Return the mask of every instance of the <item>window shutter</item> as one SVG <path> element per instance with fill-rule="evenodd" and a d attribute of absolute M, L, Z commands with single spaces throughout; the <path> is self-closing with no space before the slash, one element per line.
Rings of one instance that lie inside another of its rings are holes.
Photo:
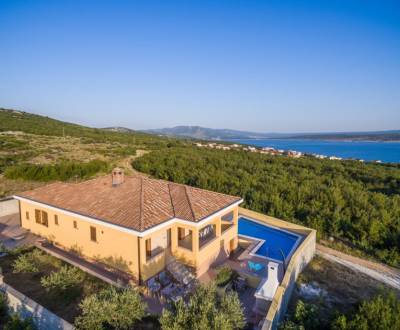
<path fill-rule="evenodd" d="M 91 241 L 96 242 L 97 242 L 97 237 L 96 228 L 92 226 L 90 228 L 90 235 Z"/>
<path fill-rule="evenodd" d="M 43 211 L 42 212 L 42 224 L 47 227 L 48 227 L 48 216 L 47 212 Z"/>
<path fill-rule="evenodd" d="M 36 209 L 35 210 L 35 222 L 39 224 L 43 223 L 41 221 L 41 211 Z"/>

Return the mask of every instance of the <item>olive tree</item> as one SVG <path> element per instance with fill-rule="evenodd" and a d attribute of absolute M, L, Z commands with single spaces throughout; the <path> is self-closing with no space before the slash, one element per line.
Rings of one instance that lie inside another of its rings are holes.
<path fill-rule="evenodd" d="M 118 329 L 128 329 L 145 316 L 146 305 L 142 300 L 137 290 L 133 288 L 120 289 L 110 286 L 98 293 L 88 296 L 80 303 L 81 315 L 76 318 L 75 323 L 76 328 L 84 330 L 99 329 L 107 329 L 111 328 Z"/>
<path fill-rule="evenodd" d="M 164 309 L 160 322 L 163 330 L 182 330 L 186 329 L 201 330 L 206 330 L 210 329 L 223 330 L 242 329 L 245 325 L 245 320 L 242 307 L 239 299 L 237 293 L 233 292 L 224 294 L 221 298 L 218 294 L 214 283 L 206 286 L 200 286 L 186 304 L 181 300 L 174 304 L 168 309 Z"/>

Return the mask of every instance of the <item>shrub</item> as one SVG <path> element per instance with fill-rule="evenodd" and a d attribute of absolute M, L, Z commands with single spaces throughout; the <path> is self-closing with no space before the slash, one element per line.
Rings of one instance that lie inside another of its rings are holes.
<path fill-rule="evenodd" d="M 400 329 L 400 301 L 393 291 L 377 295 L 372 301 L 364 301 L 360 306 L 357 312 L 350 320 L 343 315 L 340 315 L 334 322 L 332 327 L 336 330 L 354 330 L 373 329 L 377 330 L 396 329 Z"/>
<path fill-rule="evenodd" d="M 8 253 L 9 251 L 6 246 L 5 246 L 3 242 L 0 242 L 0 253 Z"/>
<path fill-rule="evenodd" d="M 117 329 L 128 329 L 134 326 L 136 322 L 144 317 L 146 306 L 142 301 L 138 291 L 132 288 L 124 289 L 117 289 L 114 287 L 110 286 L 98 293 L 88 296 L 81 302 L 80 307 L 83 313 L 75 319 L 75 325 L 77 329 L 85 329 L 89 330 L 94 329 L 108 329 L 111 327 Z"/>
<path fill-rule="evenodd" d="M 30 246 L 26 245 L 23 245 L 16 247 L 12 249 L 8 250 L 8 253 L 13 256 L 17 256 L 24 253 L 33 251 L 32 250 L 32 248 Z"/>
<path fill-rule="evenodd" d="M 227 284 L 232 278 L 233 276 L 233 272 L 231 268 L 227 266 L 224 266 L 219 269 L 219 270 L 215 280 L 217 286 L 223 286 Z"/>
<path fill-rule="evenodd" d="M 6 317 L 7 317 L 8 309 L 8 301 L 7 297 L 4 293 L 0 292 L 0 324 L 3 324 Z"/>
<path fill-rule="evenodd" d="M 21 255 L 14 261 L 13 266 L 13 272 L 16 273 L 31 273 L 38 272 L 39 270 L 34 260 L 31 256 L 30 254 L 25 254 Z"/>
<path fill-rule="evenodd" d="M 4 325 L 3 330 L 34 330 L 35 328 L 31 318 L 22 319 L 16 314 L 12 314 L 10 318 Z"/>
<path fill-rule="evenodd" d="M 75 267 L 67 266 L 69 265 L 63 265 L 58 271 L 54 272 L 47 276 L 42 277 L 41 282 L 42 286 L 48 291 L 58 292 L 61 293 L 66 291 L 77 287 L 83 280 L 85 275 L 82 271 Z"/>
<path fill-rule="evenodd" d="M 98 172 L 106 172 L 110 169 L 106 162 L 99 160 L 93 160 L 86 163 L 67 161 L 52 165 L 48 164 L 43 165 L 27 164 L 16 165 L 7 168 L 4 174 L 6 178 L 13 179 L 32 180 L 45 182 L 55 180 L 60 180 L 64 181 L 75 178 L 86 179 L 91 177 Z"/>
<path fill-rule="evenodd" d="M 190 299 L 189 303 L 186 304 L 181 300 L 172 305 L 170 309 L 164 309 L 160 321 L 163 330 L 208 329 L 222 330 L 241 329 L 245 326 L 245 321 L 242 306 L 236 292 L 229 293 L 224 295 L 220 298 L 217 294 L 215 284 L 205 286 L 200 286 Z"/>
<path fill-rule="evenodd" d="M 299 299 L 295 308 L 294 314 L 291 319 L 283 322 L 279 327 L 280 330 L 311 329 L 309 330 L 317 329 L 321 329 L 320 325 L 319 320 L 317 316 L 318 310 L 316 305 L 306 303 Z"/>
<path fill-rule="evenodd" d="M 55 267 L 59 267 L 61 265 L 61 261 L 37 249 L 33 249 L 32 251 L 19 255 L 17 259 L 13 262 L 13 273 L 27 273 L 38 272 L 47 266 L 51 265 Z M 25 247 L 23 251 L 27 251 Z"/>

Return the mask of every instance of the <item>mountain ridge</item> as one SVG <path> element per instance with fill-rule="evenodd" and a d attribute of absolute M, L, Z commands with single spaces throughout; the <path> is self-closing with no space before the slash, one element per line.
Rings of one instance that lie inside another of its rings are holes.
<path fill-rule="evenodd" d="M 350 132 L 296 133 L 265 133 L 227 129 L 217 129 L 198 126 L 189 126 L 181 125 L 169 128 L 154 129 L 144 130 L 143 132 L 168 136 L 188 137 L 191 138 L 209 140 L 222 140 L 245 139 L 307 139 L 330 140 L 343 140 L 366 141 L 400 141 L 400 130 L 371 131 L 357 132 Z"/>
<path fill-rule="evenodd" d="M 229 139 L 252 139 L 273 138 L 289 136 L 289 134 L 283 133 L 263 133 L 230 129 L 218 129 L 210 128 L 199 126 L 189 126 L 181 125 L 169 128 L 153 129 L 145 130 L 144 132 L 155 134 L 158 134 L 170 136 L 175 136 L 188 137 L 198 139 L 220 140 Z"/>

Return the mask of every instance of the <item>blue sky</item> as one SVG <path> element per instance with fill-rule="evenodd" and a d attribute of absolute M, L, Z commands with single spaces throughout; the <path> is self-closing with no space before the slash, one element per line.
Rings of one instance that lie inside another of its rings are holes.
<path fill-rule="evenodd" d="M 303 132 L 400 129 L 400 1 L 336 0 L 305 1 L 205 1 L 61 1 L 0 0 L 0 107 L 10 107 L 97 127 L 119 125 L 139 129 L 188 125 L 272 132 Z"/>

